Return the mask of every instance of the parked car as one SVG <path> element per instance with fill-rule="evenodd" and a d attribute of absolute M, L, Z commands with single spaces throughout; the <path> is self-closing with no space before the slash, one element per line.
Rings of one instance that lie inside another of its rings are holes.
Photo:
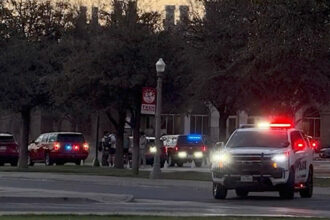
<path fill-rule="evenodd" d="M 12 167 L 13 166 L 17 166 L 19 157 L 19 148 L 17 143 L 13 135 L 8 133 L 1 133 L 0 136 L 0 166 L 3 166 L 5 162 L 6 163 L 10 163 Z"/>
<path fill-rule="evenodd" d="M 89 146 L 86 142 L 84 137 L 82 133 L 68 132 L 54 132 L 42 134 L 34 141 L 28 146 L 29 155 L 28 156 L 28 163 L 32 166 L 36 162 L 44 162 L 47 167 L 55 163 L 58 165 L 62 165 L 67 162 L 73 162 L 79 165 L 88 157 L 89 153 Z"/>
<path fill-rule="evenodd" d="M 153 166 L 154 161 L 154 157 L 157 151 L 155 140 L 155 137 L 147 137 L 147 148 L 145 154 L 146 159 L 146 163 L 147 165 L 151 165 Z M 161 141 L 162 145 L 160 151 L 160 166 L 163 167 L 164 167 L 165 162 L 167 159 L 167 154 L 166 149 Z"/>
<path fill-rule="evenodd" d="M 156 144 L 155 141 L 155 137 L 146 136 L 147 142 L 145 154 L 146 160 L 146 164 L 149 165 L 153 166 L 155 153 L 157 152 Z M 163 167 L 164 167 L 165 162 L 167 159 L 167 154 L 165 146 L 164 147 L 163 142 L 161 142 L 162 146 L 161 148 L 160 159 L 160 166 Z M 129 137 L 130 141 L 129 155 L 128 156 L 131 165 L 132 156 L 133 142 L 133 136 Z"/>
<path fill-rule="evenodd" d="M 320 151 L 319 156 L 322 158 L 330 158 L 330 147 L 325 147 L 327 148 L 321 148 Z"/>
<path fill-rule="evenodd" d="M 175 136 L 171 135 L 163 137 L 164 143 L 168 156 L 168 162 L 169 166 L 174 166 L 176 163 L 178 167 L 182 167 L 184 163 L 193 161 L 197 167 L 201 167 L 203 160 L 206 161 L 208 157 L 208 150 L 205 142 L 205 137 L 201 135 L 197 135 L 193 134 L 194 135 L 177 135 Z"/>

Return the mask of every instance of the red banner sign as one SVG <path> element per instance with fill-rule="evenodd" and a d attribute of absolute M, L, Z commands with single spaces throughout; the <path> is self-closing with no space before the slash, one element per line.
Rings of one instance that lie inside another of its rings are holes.
<path fill-rule="evenodd" d="M 144 87 L 142 90 L 142 101 L 141 110 L 141 114 L 146 114 L 155 115 L 156 109 L 156 102 L 157 92 L 155 88 L 148 87 Z"/>

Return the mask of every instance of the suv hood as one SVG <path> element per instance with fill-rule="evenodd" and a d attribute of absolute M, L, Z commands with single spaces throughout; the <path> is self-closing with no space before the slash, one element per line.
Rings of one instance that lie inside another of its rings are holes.
<path fill-rule="evenodd" d="M 276 154 L 285 152 L 286 148 L 278 148 L 260 147 L 240 147 L 236 148 L 229 148 L 225 150 L 231 154 L 237 155 L 242 154 Z"/>

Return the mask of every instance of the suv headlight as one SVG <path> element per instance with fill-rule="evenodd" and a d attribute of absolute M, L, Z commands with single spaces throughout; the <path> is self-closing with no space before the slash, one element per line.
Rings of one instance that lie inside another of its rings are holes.
<path fill-rule="evenodd" d="M 272 157 L 272 161 L 279 163 L 282 163 L 287 161 L 288 159 L 288 155 L 284 154 L 278 154 L 276 155 L 275 155 Z"/>
<path fill-rule="evenodd" d="M 203 153 L 201 152 L 195 152 L 194 155 L 195 158 L 202 158 L 203 157 Z"/>
<path fill-rule="evenodd" d="M 212 155 L 212 162 L 215 163 L 227 164 L 231 163 L 231 155 L 228 153 L 221 153 L 219 152 Z"/>
<path fill-rule="evenodd" d="M 150 153 L 156 153 L 157 151 L 157 150 L 156 146 L 153 146 L 149 148 Z"/>
<path fill-rule="evenodd" d="M 187 152 L 179 152 L 178 155 L 179 158 L 186 158 L 187 156 Z"/>

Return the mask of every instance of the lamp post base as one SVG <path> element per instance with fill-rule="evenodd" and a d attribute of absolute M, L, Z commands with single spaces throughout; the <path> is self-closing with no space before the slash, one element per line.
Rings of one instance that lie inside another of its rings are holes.
<path fill-rule="evenodd" d="M 96 157 L 93 161 L 93 167 L 100 167 L 100 164 L 98 159 Z"/>
<path fill-rule="evenodd" d="M 155 172 L 155 169 L 151 169 L 153 170 L 150 172 L 150 174 L 149 178 L 152 179 L 160 179 L 161 177 L 161 173 L 160 168 L 158 172 L 157 169 Z"/>

